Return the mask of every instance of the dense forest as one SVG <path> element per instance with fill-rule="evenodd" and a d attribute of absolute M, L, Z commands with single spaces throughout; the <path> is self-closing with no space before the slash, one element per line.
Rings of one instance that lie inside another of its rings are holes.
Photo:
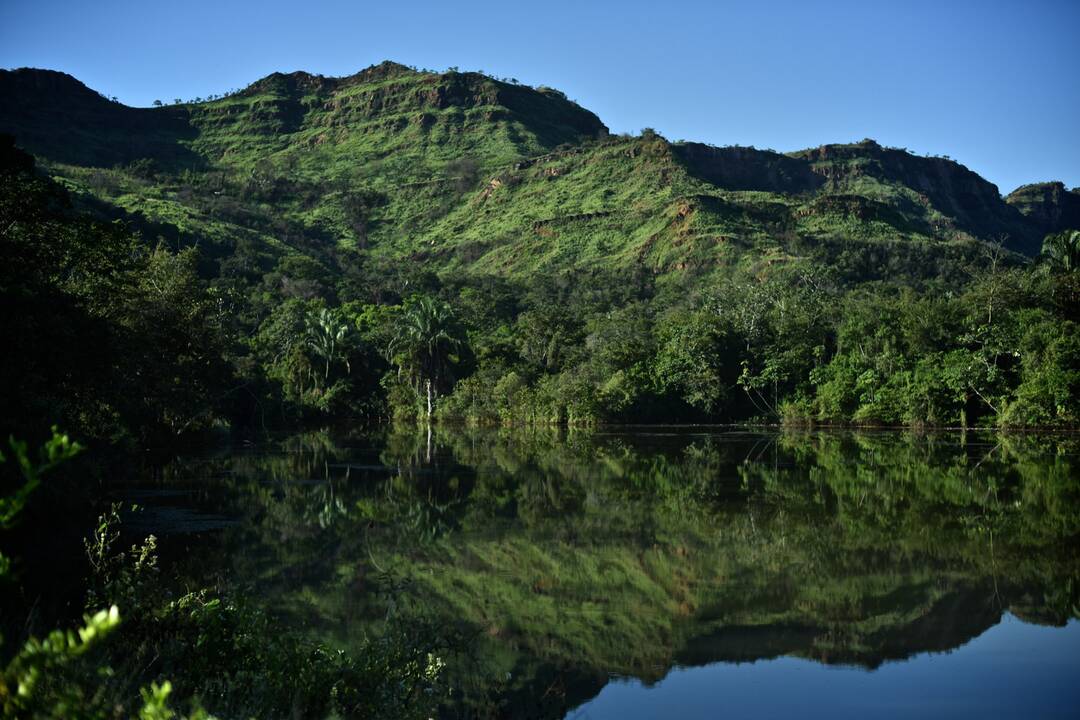
<path fill-rule="evenodd" d="M 596 117 L 549 88 L 534 89 L 472 73 L 434 74 L 385 63 L 348 78 L 275 74 L 225 98 L 138 110 L 109 101 L 60 73 L 24 70 L 0 74 L 0 130 L 15 134 L 4 140 L 2 178 L 4 333 L 11 347 L 2 390 L 6 428 L 77 427 L 81 437 L 150 443 L 217 428 L 248 431 L 342 418 L 427 418 L 480 424 L 693 422 L 842 423 L 921 426 L 1065 427 L 1077 424 L 1080 354 L 1077 325 L 1080 194 L 1053 183 L 1022 188 L 1003 200 L 994 186 L 949 159 L 920 157 L 868 141 L 790 153 L 669 142 L 649 129 L 637 137 L 611 136 Z"/>
<path fill-rule="evenodd" d="M 134 449 L 171 448 L 217 435 L 252 441 L 297 428 L 379 426 L 398 474 L 369 497 L 280 497 L 231 467 L 232 491 L 280 538 L 297 527 L 380 552 L 412 584 L 443 577 L 430 590 L 477 628 L 491 623 L 468 590 L 477 579 L 455 564 L 462 530 L 470 553 L 486 553 L 502 520 L 511 515 L 545 538 L 580 531 L 601 563 L 641 529 L 642 558 L 662 535 L 703 554 L 648 557 L 690 578 L 714 562 L 752 569 L 754 561 L 708 543 L 708 522 L 723 521 L 745 535 L 759 532 L 727 505 L 696 518 L 709 468 L 739 465 L 723 447 L 684 447 L 670 465 L 623 448 L 584 447 L 560 465 L 561 441 L 539 452 L 509 442 L 499 460 L 515 467 L 546 467 L 536 478 L 499 470 L 489 486 L 446 485 L 421 498 L 410 452 L 431 462 L 433 426 L 449 445 L 484 426 L 543 433 L 613 424 L 677 423 L 1075 429 L 1080 422 L 1080 191 L 1051 182 L 1025 186 L 1007 195 L 957 162 L 863 141 L 790 152 L 669 141 L 651 129 L 619 136 L 559 91 L 455 70 L 440 74 L 386 62 L 345 78 L 278 73 L 224 95 L 130 109 L 59 72 L 0 70 L 0 334 L 6 345 L 0 376 L 0 586 L 0 634 L 19 641 L 0 645 L 0 708 L 20 715 L 170 718 L 170 679 L 192 717 L 316 714 L 429 718 L 449 692 L 441 659 L 457 643 L 446 617 L 429 618 L 400 591 L 400 613 L 345 653 L 278 628 L 261 608 L 217 587 L 171 587 L 160 579 L 156 541 L 120 533 L 136 515 L 95 495 Z M 957 567 L 982 567 L 974 539 L 994 522 L 1034 535 L 1033 509 L 998 502 L 1001 487 L 1054 506 L 1055 479 L 1009 471 L 973 489 L 966 450 L 936 489 L 910 488 L 917 452 L 888 468 L 880 518 L 847 508 L 834 542 L 842 548 L 950 502 L 968 525 L 943 524 L 932 537 Z M 809 458 L 838 484 L 794 497 L 765 469 L 743 469 L 739 499 L 810 516 L 866 488 L 846 487 L 837 449 L 791 440 L 781 454 Z M 793 652 L 875 664 L 897 640 L 856 626 L 845 639 L 806 606 L 834 609 L 825 582 L 812 600 L 774 608 L 810 628 Z M 560 663 L 611 648 L 614 632 L 579 619 L 558 628 L 530 628 L 524 618 L 514 642 Z M 668 610 L 732 600 L 653 587 L 653 626 L 620 616 L 617 627 L 666 653 L 694 654 L 689 639 L 668 637 Z M 467 702 L 494 716 L 491 703 L 525 701 L 550 677 L 532 666 L 510 686 L 466 688 Z M 1016 559 L 1017 586 L 1055 594 L 1054 621 L 1068 615 L 1074 592 L 1058 580 L 1076 564 L 1066 556 L 1045 578 L 1028 577 Z M 795 525 L 791 546 L 782 516 L 771 557 L 810 565 L 816 525 Z M 504 579 L 529 563 L 533 540 L 507 532 Z M 1054 552 L 1076 534 L 1071 496 L 1059 503 L 1060 535 L 1031 541 Z M 508 609 L 545 607 L 547 587 L 522 600 L 508 581 L 496 589 Z M 576 681 L 593 688 L 612 659 L 588 663 Z M 86 557 L 65 566 L 54 551 L 85 539 Z M 465 441 L 452 451 L 462 465 L 487 465 Z M 571 567 L 586 555 L 559 546 L 547 559 Z M 608 505 L 628 508 L 618 523 L 600 527 Z M 389 530 L 403 516 L 418 534 L 399 538 Z M 577 691 L 552 701 L 562 713 Z M 889 452 L 867 441 L 876 463 Z M 1017 446 L 1014 464 L 1036 453 Z"/>

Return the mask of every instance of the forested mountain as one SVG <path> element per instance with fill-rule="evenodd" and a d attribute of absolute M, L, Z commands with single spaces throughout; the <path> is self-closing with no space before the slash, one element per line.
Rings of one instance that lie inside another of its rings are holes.
<path fill-rule="evenodd" d="M 150 263 L 178 262 L 190 272 L 173 292 L 197 295 L 200 320 L 174 318 L 183 352 L 149 352 L 146 368 L 130 371 L 159 410 L 135 422 L 111 389 L 77 390 L 79 370 L 39 374 L 41 387 L 72 382 L 63 393 L 100 403 L 94 434 L 179 433 L 223 421 L 239 426 L 317 415 L 434 414 L 480 422 L 567 422 L 747 419 L 890 423 L 1055 425 L 1076 423 L 1080 344 L 1076 335 L 1078 194 L 1057 183 L 1025 186 L 1004 199 L 995 186 L 949 158 L 919 156 L 867 140 L 788 153 L 670 141 L 651 131 L 615 137 L 596 116 L 557 92 L 473 73 L 421 71 L 387 61 L 345 78 L 276 73 L 227 95 L 138 109 L 110 100 L 63 73 L 27 69 L 0 72 L 0 131 L 38 159 L 34 170 L 15 147 L 5 151 L 5 227 L 6 295 L 25 282 L 23 262 L 51 241 L 40 224 L 45 217 L 85 250 L 100 246 L 93 233 L 128 233 L 133 249 L 111 259 L 129 269 L 130 288 L 144 287 Z M 72 296 L 71 277 L 112 270 L 78 270 L 79 253 L 60 253 L 41 287 L 20 291 L 29 305 L 46 290 Z M 126 324 L 122 334 L 138 346 L 136 322 L 91 293 L 78 301 L 96 321 Z M 206 393 L 177 412 L 155 386 L 164 377 L 179 388 L 191 380 Z M 13 407 L 49 406 L 48 393 L 26 402 L 12 382 Z M 25 347 L 26 372 L 33 372 L 40 347 Z M 106 386 L 112 352 L 98 353 Z M 207 351 L 211 357 L 194 369 L 183 364 Z M 145 308 L 132 289 L 122 304 Z M 149 367 L 175 360 L 187 369 Z"/>

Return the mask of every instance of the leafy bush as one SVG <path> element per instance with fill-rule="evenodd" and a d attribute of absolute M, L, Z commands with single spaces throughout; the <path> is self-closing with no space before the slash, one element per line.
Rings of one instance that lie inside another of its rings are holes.
<path fill-rule="evenodd" d="M 129 716 L 155 719 L 179 717 L 170 705 L 187 705 L 190 718 L 209 719 L 204 707 L 223 717 L 341 716 L 346 717 L 428 718 L 447 690 L 441 681 L 445 645 L 438 628 L 419 622 L 404 624 L 391 618 L 386 631 L 368 644 L 357 658 L 281 631 L 270 616 L 240 600 L 200 590 L 172 598 L 160 578 L 154 536 L 127 551 L 118 551 L 120 509 L 115 506 L 100 518 L 94 534 L 85 543 L 92 572 L 86 592 L 87 608 L 107 606 L 107 610 L 90 610 L 77 630 L 53 630 L 43 639 L 30 638 L 0 672 L 0 704 L 6 716 L 95 719 Z M 55 431 L 34 462 L 23 444 L 12 440 L 10 446 L 25 481 L 16 493 L 3 499 L 3 527 L 10 525 L 44 474 L 80 451 L 81 446 Z"/>

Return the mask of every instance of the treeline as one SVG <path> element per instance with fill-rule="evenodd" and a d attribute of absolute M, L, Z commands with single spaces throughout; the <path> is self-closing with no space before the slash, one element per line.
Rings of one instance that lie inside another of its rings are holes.
<path fill-rule="evenodd" d="M 964 284 L 848 283 L 832 267 L 806 262 L 660 284 L 648 271 L 572 270 L 519 282 L 497 278 L 440 278 L 420 268 L 389 265 L 360 256 L 342 272 L 302 256 L 285 257 L 248 296 L 252 332 L 241 367 L 248 368 L 247 387 L 259 387 L 261 415 L 269 408 L 276 422 L 323 416 L 427 418 L 482 424 L 720 421 L 800 422 L 964 426 L 1071 426 L 1077 423 L 1080 392 L 1080 336 L 1077 332 L 1080 278 L 1075 271 L 1080 234 L 1068 233 L 1049 240 L 1045 256 L 1032 264 L 988 246 L 984 257 L 949 275 L 966 277 Z"/>
<path fill-rule="evenodd" d="M 3 380 L 0 391 L 4 430 L 24 435 L 60 422 L 82 434 L 112 440 L 131 435 L 146 440 L 165 434 L 176 435 L 211 422 L 220 409 L 220 396 L 230 384 L 232 369 L 226 359 L 229 338 L 214 296 L 197 272 L 197 251 L 190 249 L 177 253 L 145 243 L 120 223 L 101 222 L 74 210 L 65 190 L 35 172 L 33 159 L 13 146 L 9 139 L 0 142 L 0 287 L 4 310 L 0 317 L 0 333 L 5 339 Z"/>
<path fill-rule="evenodd" d="M 483 422 L 613 422 L 743 420 L 897 425 L 1072 426 L 1080 410 L 1080 335 L 1077 328 L 1079 279 L 1052 253 L 1038 265 L 1006 267 L 1000 257 L 989 257 L 963 288 L 930 287 L 922 290 L 878 284 L 844 288 L 830 279 L 828 269 L 809 265 L 781 268 L 764 277 L 727 278 L 702 289 L 679 288 L 678 297 L 634 293 L 615 278 L 605 294 L 601 278 L 582 279 L 572 285 L 591 288 L 587 299 L 571 291 L 564 298 L 542 283 L 525 294 L 526 306 L 515 316 L 505 311 L 501 322 L 485 322 L 468 303 L 460 302 L 476 364 L 439 407 L 441 416 Z M 1075 257 L 1078 233 L 1064 244 Z"/>
<path fill-rule="evenodd" d="M 989 246 L 979 259 L 952 258 L 922 280 L 852 281 L 850 274 L 814 256 L 717 269 L 710 274 L 658 277 L 644 267 L 566 270 L 524 279 L 437 276 L 419 263 L 393 263 L 368 251 L 307 248 L 272 257 L 237 242 L 230 253 L 206 257 L 171 236 L 153 237 L 154 226 L 101 220 L 74 209 L 64 189 L 34 170 L 34 162 L 8 139 L 0 148 L 0 290 L 4 296 L 3 334 L 10 346 L 0 398 L 9 428 L 63 423 L 92 437 L 149 442 L 216 427 L 259 429 L 336 418 L 431 418 L 480 424 L 723 421 L 983 426 L 1075 427 L 1080 413 L 1080 311 L 1080 233 L 1074 231 L 1048 238 L 1043 256 L 1032 262 Z"/>

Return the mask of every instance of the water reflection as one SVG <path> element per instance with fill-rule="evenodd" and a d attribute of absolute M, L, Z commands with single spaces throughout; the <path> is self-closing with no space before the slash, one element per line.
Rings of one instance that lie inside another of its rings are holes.
<path fill-rule="evenodd" d="M 569 712 L 567 720 L 636 719 L 667 717 L 692 718 L 739 717 L 770 718 L 961 718 L 1075 718 L 1080 691 L 1074 680 L 1080 673 L 1080 624 L 1072 620 L 1065 630 L 1028 625 L 1007 614 L 1000 624 L 948 655 L 921 655 L 906 662 L 889 664 L 871 673 L 859 668 L 828 666 L 792 657 L 742 664 L 719 663 L 701 667 L 675 669 L 657 685 L 647 686 L 633 679 L 609 683 L 596 698 Z"/>
<path fill-rule="evenodd" d="M 433 432 L 397 429 L 362 435 L 307 434 L 264 450 L 174 461 L 138 483 L 142 504 L 228 519 L 192 541 L 182 523 L 163 527 L 190 559 L 191 582 L 239 584 L 289 622 L 344 647 L 377 630 L 387 613 L 436 619 L 462 643 L 460 656 L 450 663 L 457 698 L 447 715 L 558 717 L 598 694 L 614 675 L 656 684 L 673 668 L 790 657 L 865 668 L 964 645 L 1010 615 L 1024 622 L 1057 627 L 1080 615 L 1080 482 L 1077 478 L 1077 440 L 1067 437 L 821 433 L 767 434 L 659 430 L 633 433 L 466 431 L 438 428 Z"/>

